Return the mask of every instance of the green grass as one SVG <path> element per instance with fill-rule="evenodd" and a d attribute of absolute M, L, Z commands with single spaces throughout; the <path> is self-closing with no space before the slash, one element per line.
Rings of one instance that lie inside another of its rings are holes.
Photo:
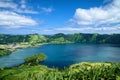
<path fill-rule="evenodd" d="M 85 63 L 74 64 L 67 68 L 61 69 L 53 68 L 49 68 L 46 66 L 41 65 L 31 66 L 25 65 L 9 69 L 1 69 L 0 72 L 0 80 L 13 80 L 14 77 L 14 80 L 120 80 L 120 63 L 95 63 L 83 62 Z"/>

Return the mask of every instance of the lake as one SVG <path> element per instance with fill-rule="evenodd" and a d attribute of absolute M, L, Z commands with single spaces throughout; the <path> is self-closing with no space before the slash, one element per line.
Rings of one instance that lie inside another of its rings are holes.
<path fill-rule="evenodd" d="M 57 67 L 61 68 L 66 67 L 72 64 L 81 62 L 85 61 L 84 62 L 88 61 L 91 62 L 120 62 L 120 45 L 106 44 L 46 44 L 48 45 L 39 46 L 41 47 L 31 48 L 26 48 L 17 50 L 14 52 L 12 54 L 0 57 L 0 67 L 10 67 L 18 65 L 24 62 L 24 59 L 27 58 L 27 57 L 41 52 L 46 54 L 47 56 L 47 58 L 44 62 L 40 63 L 46 65 L 49 67 Z"/>

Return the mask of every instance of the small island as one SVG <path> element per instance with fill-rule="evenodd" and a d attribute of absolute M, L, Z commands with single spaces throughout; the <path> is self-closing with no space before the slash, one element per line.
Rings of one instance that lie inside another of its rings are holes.
<path fill-rule="evenodd" d="M 42 53 L 38 53 L 38 54 L 31 56 L 25 59 L 25 63 L 22 64 L 29 65 L 40 65 L 38 64 L 46 59 L 46 55 Z"/>

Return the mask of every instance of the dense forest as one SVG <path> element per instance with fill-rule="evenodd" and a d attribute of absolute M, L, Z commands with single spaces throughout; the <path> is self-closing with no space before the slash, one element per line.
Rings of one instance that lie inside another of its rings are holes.
<path fill-rule="evenodd" d="M 51 35 L 40 35 L 36 34 L 22 35 L 14 35 L 0 34 L 0 44 L 5 44 L 16 43 L 27 42 L 31 44 L 40 43 L 107 43 L 116 44 L 120 44 L 120 34 L 96 34 L 98 33 L 92 34 L 85 34 L 81 33 L 69 34 L 57 33 L 59 34 Z"/>

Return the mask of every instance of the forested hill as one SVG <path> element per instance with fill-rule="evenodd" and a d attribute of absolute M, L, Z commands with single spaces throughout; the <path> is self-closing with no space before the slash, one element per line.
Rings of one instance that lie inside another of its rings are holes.
<path fill-rule="evenodd" d="M 107 43 L 116 44 L 120 44 L 120 34 L 85 34 L 81 33 L 69 34 L 57 33 L 59 34 L 51 35 L 42 35 L 42 36 L 37 34 L 21 35 L 12 35 L 0 34 L 0 44 L 4 44 L 15 43 L 27 42 L 31 44 L 40 43 Z"/>

